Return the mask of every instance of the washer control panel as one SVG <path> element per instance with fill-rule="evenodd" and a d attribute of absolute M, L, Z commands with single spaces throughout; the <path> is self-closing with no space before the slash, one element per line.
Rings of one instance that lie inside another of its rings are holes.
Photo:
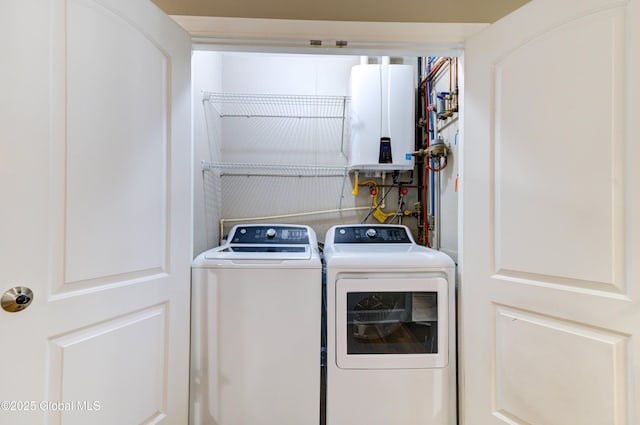
<path fill-rule="evenodd" d="M 236 244 L 309 244 L 309 237 L 307 229 L 303 227 L 281 226 L 265 225 L 267 226 L 257 225 L 250 226 L 238 226 L 234 228 L 232 233 L 229 238 L 229 243 Z"/>
<path fill-rule="evenodd" d="M 413 243 L 404 226 L 342 226 L 335 229 L 334 238 L 334 243 L 358 244 L 363 243 Z"/>

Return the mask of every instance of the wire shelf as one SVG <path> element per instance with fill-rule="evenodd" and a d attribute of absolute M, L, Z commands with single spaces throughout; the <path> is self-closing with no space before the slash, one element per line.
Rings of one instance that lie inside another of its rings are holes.
<path fill-rule="evenodd" d="M 349 167 L 345 166 L 304 165 L 286 165 L 270 164 L 248 163 L 226 163 L 201 161 L 201 166 L 203 171 L 220 170 L 220 175 L 236 175 L 259 176 L 305 177 L 343 177 L 348 173 Z"/>
<path fill-rule="evenodd" d="M 242 117 L 291 118 L 336 119 L 344 119 L 350 97 L 346 96 L 282 95 L 237 94 L 210 92 L 203 92 L 203 101 L 208 102 L 213 106 L 221 117 Z"/>

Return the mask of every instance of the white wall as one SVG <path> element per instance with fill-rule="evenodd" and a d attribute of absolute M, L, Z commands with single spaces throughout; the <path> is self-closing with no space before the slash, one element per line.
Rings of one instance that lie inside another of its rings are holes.
<path fill-rule="evenodd" d="M 440 193 L 439 201 L 441 205 L 436 210 L 436 226 L 438 226 L 437 220 L 440 219 L 439 228 L 440 240 L 436 242 L 440 250 L 448 254 L 457 262 L 458 254 L 458 195 L 456 183 L 458 176 L 458 157 L 459 153 L 458 144 L 458 130 L 459 126 L 458 113 L 454 113 L 452 117 L 442 120 L 438 119 L 436 123 L 436 137 L 440 136 L 450 149 L 446 168 L 440 172 L 435 174 L 435 181 L 436 193 Z M 455 72 L 450 74 L 449 65 L 444 65 L 436 77 L 434 91 L 439 92 L 449 92 L 455 90 Z"/>
<path fill-rule="evenodd" d="M 220 53 L 199 51 L 193 53 L 192 60 L 193 119 L 194 157 L 194 256 L 217 244 L 218 238 L 217 222 L 219 218 L 220 188 L 212 172 L 202 172 L 201 161 L 213 162 L 220 158 L 220 121 L 216 114 L 212 112 L 209 104 L 203 101 L 202 91 L 220 91 L 222 80 L 222 58 Z"/>
<path fill-rule="evenodd" d="M 359 63 L 359 57 L 348 56 L 320 55 L 263 54 L 257 53 L 224 53 L 223 59 L 222 78 L 224 91 L 230 93 L 267 94 L 318 95 L 347 95 L 349 74 L 352 66 Z"/>

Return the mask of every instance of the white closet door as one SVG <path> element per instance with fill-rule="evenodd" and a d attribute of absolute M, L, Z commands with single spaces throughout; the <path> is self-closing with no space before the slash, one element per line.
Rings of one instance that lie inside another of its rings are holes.
<path fill-rule="evenodd" d="M 637 1 L 593 0 L 534 0 L 470 39 L 464 49 L 464 161 L 461 171 L 463 224 L 462 229 L 460 332 L 462 424 L 473 425 L 514 424 L 557 425 L 629 425 L 638 423 L 640 403 L 640 351 L 636 340 L 640 335 L 640 214 L 640 159 L 639 138 L 640 6 Z"/>
<path fill-rule="evenodd" d="M 32 302 L 19 312 L 0 311 L 0 330 L 2 370 L 0 424 L 185 424 L 188 412 L 189 299 L 191 247 L 190 142 L 190 37 L 148 0 L 23 0 L 3 3 L 0 7 L 0 94 L 0 197 L 0 293 L 19 286 L 33 290 Z"/>

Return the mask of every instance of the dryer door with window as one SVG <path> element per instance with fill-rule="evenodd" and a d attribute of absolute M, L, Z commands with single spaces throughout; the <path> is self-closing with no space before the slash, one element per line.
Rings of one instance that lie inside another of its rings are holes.
<path fill-rule="evenodd" d="M 397 369 L 446 367 L 448 363 L 448 299 L 447 280 L 438 276 L 417 277 L 370 278 L 339 278 L 336 282 L 336 358 L 338 367 L 344 369 Z"/>

